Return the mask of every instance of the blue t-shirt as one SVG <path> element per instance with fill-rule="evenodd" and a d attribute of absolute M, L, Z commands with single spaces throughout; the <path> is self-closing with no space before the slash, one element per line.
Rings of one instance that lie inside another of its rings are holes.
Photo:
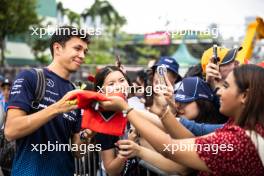
<path fill-rule="evenodd" d="M 61 114 L 55 117 L 30 135 L 24 137 L 16 140 L 17 149 L 13 163 L 12 171 L 12 175 L 27 176 L 41 176 L 46 175 L 50 176 L 52 175 L 57 176 L 61 175 L 66 176 L 72 176 L 74 173 L 74 161 L 72 153 L 69 148 L 69 146 L 63 147 L 66 143 L 67 146 L 72 135 L 80 131 L 81 117 L 81 110 L 75 110 L 70 112 Z M 31 114 L 44 108 L 58 101 L 69 91 L 73 90 L 74 87 L 71 82 L 62 78 L 45 68 L 44 72 L 46 79 L 46 88 L 44 97 L 39 104 L 39 109 L 35 109 L 31 107 L 32 101 L 34 100 L 34 96 L 37 80 L 36 72 L 31 70 L 25 70 L 19 74 L 13 84 L 10 94 L 9 104 L 8 108 L 19 108 L 23 110 L 28 114 Z M 40 152 L 40 148 L 44 149 L 46 146 L 40 144 L 46 144 L 47 150 Z"/>
<path fill-rule="evenodd" d="M 5 98 L 4 97 L 0 89 L 0 98 L 1 100 Z"/>
<path fill-rule="evenodd" d="M 181 119 L 180 117 L 180 123 L 184 126 L 196 136 L 201 136 L 206 135 L 215 131 L 216 129 L 221 128 L 225 125 L 223 124 L 210 124 L 202 123 L 198 123 L 192 120 L 188 120 L 188 119 L 182 117 Z"/>

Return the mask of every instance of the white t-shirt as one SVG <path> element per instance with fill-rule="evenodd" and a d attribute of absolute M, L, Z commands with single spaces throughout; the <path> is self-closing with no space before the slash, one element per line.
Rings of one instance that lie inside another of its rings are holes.
<path fill-rule="evenodd" d="M 129 106 L 134 108 L 135 109 L 141 110 L 145 110 L 145 106 L 144 103 L 142 103 L 138 97 L 135 96 L 128 99 L 128 104 Z"/>
<path fill-rule="evenodd" d="M 3 127 L 3 125 L 5 117 L 5 112 L 3 107 L 0 103 L 0 129 L 4 128 Z"/>

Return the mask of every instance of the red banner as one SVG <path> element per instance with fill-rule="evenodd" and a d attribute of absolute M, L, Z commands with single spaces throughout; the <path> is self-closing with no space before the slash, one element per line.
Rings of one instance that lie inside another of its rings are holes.
<path fill-rule="evenodd" d="M 145 34 L 144 39 L 144 43 L 150 45 L 169 45 L 170 43 L 170 37 L 168 33 L 166 32 L 154 32 L 156 33 Z"/>

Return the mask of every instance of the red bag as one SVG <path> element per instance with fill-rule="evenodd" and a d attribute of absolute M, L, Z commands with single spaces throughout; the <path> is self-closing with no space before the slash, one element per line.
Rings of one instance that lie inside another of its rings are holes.
<path fill-rule="evenodd" d="M 101 108 L 97 111 L 92 107 L 95 102 L 98 101 L 104 101 L 108 100 L 106 96 L 100 93 L 91 91 L 82 91 L 82 93 L 78 93 L 74 96 L 69 99 L 77 98 L 77 101 L 78 107 L 84 109 L 82 120 L 81 128 L 85 129 L 87 128 L 100 133 L 112 135 L 117 136 L 122 136 L 124 133 L 127 122 L 127 118 L 123 117 L 123 116 L 122 112 L 117 112 L 105 111 Z M 119 96 L 125 99 L 124 95 L 120 93 L 116 94 L 111 94 L 111 96 Z"/>

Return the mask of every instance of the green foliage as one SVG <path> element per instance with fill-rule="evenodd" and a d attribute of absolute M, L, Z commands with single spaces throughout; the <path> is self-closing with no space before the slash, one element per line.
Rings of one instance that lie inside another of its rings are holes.
<path fill-rule="evenodd" d="M 110 52 L 106 52 L 100 51 L 102 52 L 93 52 L 93 54 L 92 55 L 88 55 L 85 59 L 85 63 L 88 64 L 114 64 L 115 60 L 114 61 L 114 57 Z"/>
<path fill-rule="evenodd" d="M 147 57 L 153 57 L 158 58 L 160 55 L 160 51 L 156 49 L 151 47 L 152 46 L 145 46 L 143 47 L 136 47 L 136 51 L 140 54 L 139 55 Z"/>
<path fill-rule="evenodd" d="M 97 37 L 92 38 L 92 42 L 91 43 L 89 46 L 89 50 L 88 55 L 85 60 L 85 63 L 90 64 L 113 64 L 114 62 L 114 55 L 113 55 L 111 50 L 112 44 L 111 40 L 107 40 L 109 39 L 106 37 L 99 36 Z"/>
<path fill-rule="evenodd" d="M 91 17 L 93 23 L 95 24 L 95 19 L 99 17 L 101 20 L 101 24 L 104 29 L 101 36 L 97 36 L 93 37 L 92 42 L 89 46 L 89 55 L 85 59 L 85 63 L 90 64 L 114 64 L 115 58 L 114 52 L 117 46 L 116 39 L 117 34 L 122 26 L 126 23 L 126 19 L 118 13 L 112 5 L 108 1 L 102 0 L 95 0 L 94 4 L 90 7 L 86 9 L 80 14 L 73 12 L 69 9 L 64 8 L 62 3 L 60 1 L 57 5 L 57 10 L 60 11 L 63 16 L 66 15 L 69 20 L 71 25 L 77 24 L 80 28 L 80 19 L 83 18 L 84 20 L 88 17 Z M 92 26 L 95 27 L 100 27 L 98 26 Z"/>
<path fill-rule="evenodd" d="M 0 13 L 0 36 L 3 37 L 1 36 L 12 34 L 12 35 L 16 34 L 20 34 L 25 32 L 28 31 L 30 25 L 38 24 L 40 22 L 36 12 L 36 0 L 18 0 L 20 1 L 14 0 L 1 0 Z"/>
<path fill-rule="evenodd" d="M 28 31 L 29 30 L 29 26 L 35 25 L 40 23 L 40 20 L 37 15 L 36 11 L 36 7 L 37 3 L 36 0 L 1 0 L 0 11 L 0 45 L 2 56 L 1 65 L 3 65 L 5 57 L 4 56 L 4 40 L 6 36 L 11 35 L 22 34 Z"/>
<path fill-rule="evenodd" d="M 119 14 L 111 4 L 110 2 L 103 0 L 95 0 L 94 4 L 89 8 L 86 9 L 82 14 L 82 15 L 84 18 L 88 16 L 90 16 L 94 22 L 95 20 L 95 19 L 98 15 L 101 19 L 103 24 L 107 26 L 115 25 L 119 25 L 121 26 L 125 24 L 126 23 L 126 19 L 123 17 L 119 15 Z"/>
<path fill-rule="evenodd" d="M 141 65 L 147 65 L 149 61 L 149 60 L 157 58 L 159 58 L 160 54 L 160 50 L 159 50 L 150 46 L 139 46 L 135 47 L 135 52 L 137 53 L 138 57 L 137 62 L 136 60 L 136 64 Z"/>
<path fill-rule="evenodd" d="M 47 34 L 42 36 L 38 35 L 33 35 L 30 33 L 26 34 L 31 37 L 29 37 L 25 38 L 26 43 L 29 45 L 34 55 L 36 60 L 43 64 L 47 64 L 50 63 L 50 56 L 42 53 L 47 50 L 49 47 L 49 40 L 50 36 Z M 45 28 L 45 26 L 41 25 L 37 25 L 33 27 L 37 29 L 40 29 Z M 50 25 L 50 23 L 46 24 L 49 25 Z"/>
<path fill-rule="evenodd" d="M 75 23 L 79 28 L 80 26 L 80 22 L 81 16 L 77 13 L 74 12 L 69 9 L 66 9 L 65 12 L 69 20 L 70 24 L 70 25 L 74 25 Z"/>
<path fill-rule="evenodd" d="M 137 65 L 147 65 L 149 61 L 148 59 L 144 57 L 140 57 L 137 61 Z"/>
<path fill-rule="evenodd" d="M 48 56 L 42 53 L 49 47 L 49 40 L 47 39 L 41 39 L 39 38 L 33 39 L 32 38 L 28 41 L 27 42 L 31 48 L 32 51 L 34 56 L 35 56 L 36 60 L 37 60 L 41 63 L 46 64 L 50 62 L 50 56 Z"/>
<path fill-rule="evenodd" d="M 96 17 L 100 17 L 102 25 L 105 31 L 102 31 L 103 35 L 96 38 L 89 47 L 91 53 L 86 59 L 86 63 L 103 64 L 113 64 L 115 60 L 115 56 L 114 54 L 117 48 L 121 48 L 125 45 L 123 43 L 118 41 L 118 37 L 117 34 L 122 26 L 126 23 L 126 19 L 118 13 L 114 7 L 108 1 L 104 0 L 95 0 L 94 4 L 89 8 L 86 9 L 83 13 L 79 14 L 74 12 L 69 9 L 64 8 L 62 3 L 60 1 L 57 5 L 57 10 L 60 11 L 62 16 L 66 15 L 69 20 L 70 25 L 77 25 L 79 28 L 81 19 L 90 16 L 94 21 Z M 42 20 L 38 16 L 36 12 L 37 0 L 1 0 L 0 11 L 0 46 L 1 50 L 4 50 L 4 43 L 6 36 L 16 36 L 21 34 L 25 34 L 29 35 L 30 27 L 39 28 L 44 26 L 40 25 Z M 30 46 L 34 55 L 36 59 L 42 63 L 45 63 L 49 62 L 49 57 L 43 53 L 49 46 L 48 35 L 43 38 L 38 38 L 38 36 L 30 36 L 30 38 L 24 38 L 29 46 Z M 121 60 L 125 63 L 125 54 L 120 52 L 121 56 Z M 1 52 L 4 59 L 3 51 Z M 2 58 L 2 63 L 4 60 Z"/>
<path fill-rule="evenodd" d="M 111 4 L 111 3 L 105 0 L 95 0 L 94 4 L 89 8 L 85 9 L 83 13 L 81 15 L 85 20 L 87 16 L 88 17 L 91 17 L 92 21 L 95 22 L 96 17 L 100 17 L 102 25 L 105 29 L 105 33 L 111 34 L 112 35 L 108 38 L 112 40 L 112 47 L 114 51 L 117 46 L 116 40 L 117 34 L 122 26 L 126 23 L 126 21 L 125 17 L 121 16 Z M 97 27 L 99 26 L 95 26 L 93 27 Z"/>
<path fill-rule="evenodd" d="M 36 60 L 45 65 L 49 64 L 50 62 L 51 64 L 51 59 L 49 55 L 42 54 L 40 55 L 36 58 Z"/>

